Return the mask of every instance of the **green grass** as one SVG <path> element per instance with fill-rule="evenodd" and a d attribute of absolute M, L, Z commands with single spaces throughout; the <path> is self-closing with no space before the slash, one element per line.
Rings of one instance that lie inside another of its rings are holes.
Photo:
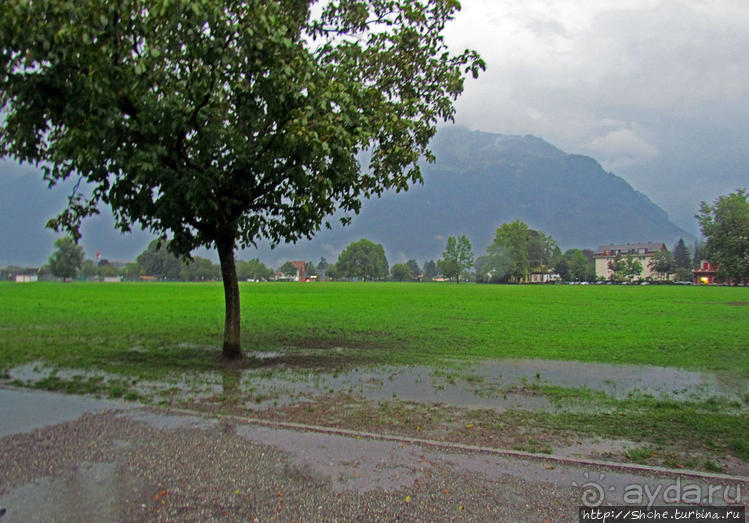
<path fill-rule="evenodd" d="M 720 287 L 518 286 L 371 283 L 247 284 L 242 285 L 242 344 L 246 351 L 284 350 L 300 365 L 338 367 L 346 363 L 436 364 L 446 360 L 472 360 L 484 358 L 532 358 L 642 364 L 726 372 L 749 378 L 749 306 L 729 304 L 749 301 L 749 289 Z M 146 284 L 46 283 L 24 285 L 0 283 L 0 373 L 24 362 L 41 360 L 55 366 L 98 369 L 154 377 L 166 371 L 215 369 L 223 331 L 223 292 L 220 284 Z M 298 349 L 305 349 L 304 355 L 293 356 Z"/>

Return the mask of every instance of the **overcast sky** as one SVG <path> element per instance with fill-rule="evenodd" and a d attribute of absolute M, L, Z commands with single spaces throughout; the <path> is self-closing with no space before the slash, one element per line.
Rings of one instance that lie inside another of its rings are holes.
<path fill-rule="evenodd" d="M 534 134 L 567 151 L 591 156 L 663 207 L 680 226 L 696 232 L 693 216 L 701 200 L 713 201 L 718 195 L 749 185 L 749 3 L 745 0 L 615 0 L 462 0 L 463 9 L 448 29 L 448 42 L 457 49 L 468 47 L 478 50 L 487 63 L 487 71 L 477 80 L 467 81 L 465 93 L 459 101 L 456 122 L 472 129 L 509 134 Z"/>

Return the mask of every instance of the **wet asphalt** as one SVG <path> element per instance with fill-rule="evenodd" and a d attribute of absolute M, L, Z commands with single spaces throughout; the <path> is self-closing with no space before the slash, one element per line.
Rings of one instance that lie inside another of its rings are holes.
<path fill-rule="evenodd" d="M 619 471 L 584 465 L 569 465 L 475 452 L 431 448 L 409 443 L 262 426 L 236 418 L 187 415 L 126 403 L 50 393 L 0 389 L 0 513 L 0 523 L 18 522 L 207 521 L 578 521 L 578 507 L 585 503 L 619 504 L 636 501 L 639 491 L 642 505 L 664 503 L 664 495 L 701 493 L 710 504 L 749 503 L 749 482 L 701 480 L 664 475 Z"/>

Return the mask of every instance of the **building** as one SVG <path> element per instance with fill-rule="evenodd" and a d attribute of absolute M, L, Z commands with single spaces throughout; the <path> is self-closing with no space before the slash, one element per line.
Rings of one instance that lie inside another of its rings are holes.
<path fill-rule="evenodd" d="M 717 266 L 706 260 L 702 260 L 698 268 L 693 269 L 693 284 L 711 284 L 718 283 L 717 276 Z"/>
<path fill-rule="evenodd" d="M 540 272 L 530 272 L 530 283 L 554 283 L 561 280 L 560 274 L 538 271 Z"/>
<path fill-rule="evenodd" d="M 649 266 L 649 264 L 655 254 L 660 251 L 666 250 L 665 244 L 661 242 L 656 242 L 652 243 L 614 244 L 599 246 L 594 255 L 596 279 L 610 279 L 612 272 L 609 268 L 609 262 L 613 260 L 619 255 L 624 256 L 630 255 L 635 259 L 640 262 L 643 268 L 641 274 L 634 279 L 647 279 L 656 276 Z"/>

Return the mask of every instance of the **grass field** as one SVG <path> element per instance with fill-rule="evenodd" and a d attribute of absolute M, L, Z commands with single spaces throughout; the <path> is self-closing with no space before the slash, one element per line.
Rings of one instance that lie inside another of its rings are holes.
<path fill-rule="evenodd" d="M 516 286 L 376 283 L 248 284 L 241 285 L 243 341 L 245 351 L 305 351 L 297 359 L 298 365 L 332 367 L 353 363 L 436 364 L 449 360 L 474 360 L 484 358 L 532 358 L 642 364 L 732 373 L 749 379 L 749 289 L 719 287 L 631 286 Z M 0 284 L 0 371 L 28 361 L 44 361 L 53 365 L 152 375 L 171 370 L 212 368 L 219 353 L 223 326 L 223 292 L 220 284 L 153 284 L 42 283 L 29 285 Z M 338 351 L 314 350 L 341 347 Z"/>
<path fill-rule="evenodd" d="M 519 286 L 371 283 L 295 283 L 241 284 L 243 347 L 248 357 L 237 366 L 220 360 L 223 323 L 223 291 L 220 284 L 155 283 L 133 284 L 0 284 L 0 384 L 119 397 L 158 404 L 391 433 L 546 453 L 574 446 L 576 455 L 749 475 L 749 288 L 653 286 Z M 636 364 L 657 375 L 676 376 L 679 386 L 648 393 L 629 366 L 600 364 Z M 679 389 L 693 370 L 726 388 L 693 388 Z M 510 383 L 502 380 L 513 362 L 541 369 Z M 588 387 L 582 378 L 605 370 L 604 388 Z M 552 375 L 560 369 L 577 380 L 560 385 Z M 649 366 L 687 369 L 678 372 Z"/>

